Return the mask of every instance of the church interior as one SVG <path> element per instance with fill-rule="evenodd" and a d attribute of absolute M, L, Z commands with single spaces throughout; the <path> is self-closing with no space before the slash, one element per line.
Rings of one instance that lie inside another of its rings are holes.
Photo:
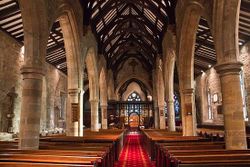
<path fill-rule="evenodd" d="M 101 167 L 194 167 L 228 166 L 239 167 L 250 166 L 250 19 L 250 0 L 0 0 L 0 167 L 40 167 L 51 166 L 64 167 L 68 166 Z"/>

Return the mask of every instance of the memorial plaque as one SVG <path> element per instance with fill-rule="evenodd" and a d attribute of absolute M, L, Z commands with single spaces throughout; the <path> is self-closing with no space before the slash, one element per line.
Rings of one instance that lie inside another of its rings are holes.
<path fill-rule="evenodd" d="M 160 110 L 160 116 L 164 116 L 164 111 L 162 110 Z"/>
<path fill-rule="evenodd" d="M 79 120 L 79 107 L 78 103 L 71 103 L 72 117 L 72 122 L 75 122 Z"/>
<path fill-rule="evenodd" d="M 186 115 L 192 115 L 192 103 L 189 103 L 185 104 L 186 111 Z"/>

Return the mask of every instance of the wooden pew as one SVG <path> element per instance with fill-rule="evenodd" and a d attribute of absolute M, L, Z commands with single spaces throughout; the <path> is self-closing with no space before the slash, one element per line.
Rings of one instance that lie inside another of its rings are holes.
<path fill-rule="evenodd" d="M 53 136 L 47 137 L 42 137 L 40 141 L 40 150 L 28 150 L 17 150 L 18 142 L 0 142 L 0 154 L 5 160 L 7 151 L 9 155 L 12 155 L 9 160 L 18 161 L 18 164 L 22 164 L 24 166 L 32 166 L 32 163 L 42 166 L 54 166 L 52 165 L 61 166 L 77 166 L 79 165 L 76 159 L 80 157 L 82 162 L 85 163 L 80 165 L 108 167 L 113 167 L 115 160 L 115 156 L 119 156 L 117 148 L 123 145 L 123 131 L 112 131 L 110 136 L 108 130 L 100 133 L 96 133 L 88 132 L 88 136 L 84 137 Z M 16 165 L 16 163 L 8 162 L 3 162 L 0 159 L 0 164 L 10 166 Z M 44 158 L 45 156 L 48 160 L 44 162 L 38 158 L 39 156 Z M 67 162 L 60 163 L 56 162 L 58 159 L 56 158 L 62 159 Z M 71 164 L 71 160 L 66 159 L 73 159 Z M 120 143 L 122 140 L 122 144 Z M 17 157 L 16 159 L 13 157 Z"/>
<path fill-rule="evenodd" d="M 59 167 L 95 167 L 95 165 L 86 165 L 70 164 L 64 164 L 56 163 L 58 164 L 51 163 L 47 163 L 31 162 L 1 162 L 0 160 L 0 166 L 3 167 L 35 167 L 33 166 L 38 167 L 56 167 L 54 166 Z"/>
<path fill-rule="evenodd" d="M 167 142 L 165 146 L 163 142 L 157 145 L 161 145 L 161 156 L 157 155 L 157 161 L 156 166 L 162 167 L 166 167 L 171 166 L 171 167 L 186 166 L 196 166 L 203 167 L 216 165 L 219 166 L 240 166 L 244 165 L 248 164 L 250 167 L 250 150 L 225 150 L 224 148 L 225 144 L 218 142 L 199 142 L 195 143 L 182 143 L 185 145 L 183 146 L 178 143 L 177 146 L 173 146 L 172 142 L 169 147 Z M 222 148 L 218 148 L 219 145 Z M 240 165 L 239 164 L 240 161 Z"/>
<path fill-rule="evenodd" d="M 80 165 L 85 167 L 90 166 L 95 167 L 99 167 L 98 163 L 99 157 L 87 157 L 75 156 L 55 155 L 44 155 L 26 154 L 22 154 L 14 153 L 16 154 L 6 153 L 1 153 L 0 156 L 0 162 L 16 162 L 16 166 L 18 166 L 18 164 L 23 162 L 28 163 L 30 163 L 36 166 L 36 163 L 43 164 L 47 165 L 47 163 L 51 165 L 53 164 L 55 165 L 59 164 L 66 165 L 70 164 L 71 166 L 76 165 Z"/>
<path fill-rule="evenodd" d="M 151 160 L 155 160 L 156 156 L 156 143 L 170 142 L 174 142 L 179 141 L 177 142 L 200 141 L 208 141 L 207 139 L 197 136 L 182 136 L 180 132 L 169 132 L 161 130 L 157 131 L 157 133 L 153 132 L 153 130 L 143 130 L 143 141 L 146 149 L 151 159 Z"/>
<path fill-rule="evenodd" d="M 249 166 L 250 166 L 250 153 L 245 153 L 243 154 L 237 153 L 235 154 L 223 154 L 197 155 L 191 155 L 175 156 L 176 159 L 178 159 L 177 163 L 173 163 L 175 164 L 170 166 L 180 167 L 185 166 L 193 167 L 195 164 L 195 166 L 204 167 L 215 165 L 220 166 L 242 166 L 243 164 Z"/>

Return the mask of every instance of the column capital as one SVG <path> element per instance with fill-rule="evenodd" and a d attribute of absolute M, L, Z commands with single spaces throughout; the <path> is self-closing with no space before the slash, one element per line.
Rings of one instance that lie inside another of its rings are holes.
<path fill-rule="evenodd" d="M 92 103 L 99 103 L 99 100 L 95 99 L 90 99 L 89 102 Z"/>
<path fill-rule="evenodd" d="M 100 104 L 100 107 L 103 108 L 107 108 L 109 106 L 106 104 Z"/>
<path fill-rule="evenodd" d="M 164 109 L 165 106 L 163 105 L 158 105 L 158 109 L 161 110 L 159 109 Z"/>
<path fill-rule="evenodd" d="M 194 92 L 194 88 L 190 88 L 188 89 L 184 89 L 180 91 L 184 94 L 193 94 Z"/>
<path fill-rule="evenodd" d="M 38 79 L 43 79 L 41 78 L 45 75 L 45 71 L 43 67 L 36 67 L 24 66 L 20 69 L 22 76 L 23 74 L 23 78 L 25 79 L 29 78 Z"/>
<path fill-rule="evenodd" d="M 174 100 L 173 99 L 169 99 L 168 98 L 167 103 L 174 103 Z"/>
<path fill-rule="evenodd" d="M 68 93 L 69 95 L 73 95 L 77 94 L 81 92 L 81 89 L 79 88 L 70 88 L 69 90 L 68 88 Z"/>
<path fill-rule="evenodd" d="M 230 74 L 232 75 L 239 74 L 240 70 L 241 72 L 241 68 L 243 65 L 243 63 L 239 62 L 228 62 L 230 63 L 226 63 L 217 65 L 214 67 L 217 72 L 221 75 L 223 76 L 226 75 L 230 75 Z"/>

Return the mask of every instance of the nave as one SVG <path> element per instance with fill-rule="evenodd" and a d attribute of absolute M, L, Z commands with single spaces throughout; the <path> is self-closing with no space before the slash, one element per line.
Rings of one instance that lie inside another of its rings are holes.
<path fill-rule="evenodd" d="M 116 167 L 154 167 L 154 166 L 150 160 L 142 141 L 142 135 L 137 132 L 129 132 L 127 135 L 126 142 L 125 146 L 124 146 L 117 163 L 115 166 Z"/>
<path fill-rule="evenodd" d="M 0 166 L 73 166 L 102 167 L 152 165 L 159 167 L 197 166 L 249 166 L 250 124 L 250 0 L 244 0 L 49 0 L 0 0 Z M 132 129 L 136 129 L 137 134 L 132 133 Z"/>
<path fill-rule="evenodd" d="M 83 133 L 87 135 L 83 137 L 73 137 L 62 135 L 58 135 L 43 137 L 40 138 L 39 146 L 39 150 L 22 150 L 18 149 L 18 138 L 16 141 L 0 142 L 0 167 L 27 167 L 36 166 L 40 167 L 51 166 L 64 167 L 69 166 L 73 167 L 77 166 L 88 167 L 195 167 L 209 167 L 213 166 L 226 167 L 244 167 L 250 166 L 250 149 L 244 150 L 226 150 L 224 139 L 211 138 L 207 136 L 182 136 L 182 132 L 168 132 L 164 130 L 146 129 L 148 130 L 136 130 L 102 130 L 99 132 L 92 132 L 86 129 Z"/>

